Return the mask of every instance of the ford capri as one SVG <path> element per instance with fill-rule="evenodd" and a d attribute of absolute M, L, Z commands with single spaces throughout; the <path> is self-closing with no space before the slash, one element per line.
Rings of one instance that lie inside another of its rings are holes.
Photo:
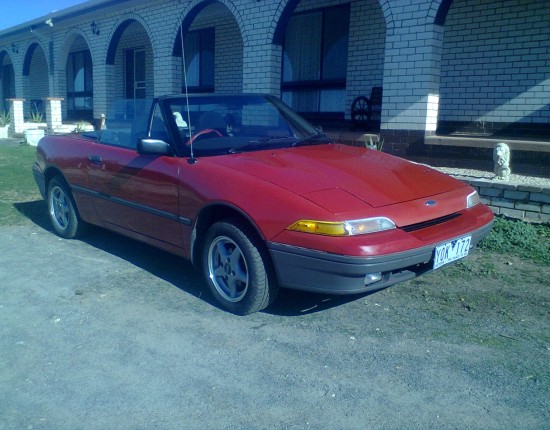
<path fill-rule="evenodd" d="M 140 105 L 137 101 L 119 106 L 99 131 L 83 134 L 46 136 L 39 142 L 33 174 L 48 209 L 54 232 L 64 238 L 76 238 L 91 223 L 189 259 L 203 274 L 210 292 L 225 310 L 242 315 L 265 309 L 275 298 L 280 287 L 332 294 L 363 294 L 406 281 L 466 257 L 491 230 L 493 215 L 472 187 L 430 168 L 372 149 L 343 145 L 329 138 L 273 96 L 252 94 L 231 96 L 213 95 L 164 96 Z"/>

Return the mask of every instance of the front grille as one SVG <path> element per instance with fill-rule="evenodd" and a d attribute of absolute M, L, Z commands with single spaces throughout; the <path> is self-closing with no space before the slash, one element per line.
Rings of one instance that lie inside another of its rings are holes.
<path fill-rule="evenodd" d="M 400 228 L 406 232 L 411 232 L 415 231 L 443 223 L 454 219 L 462 215 L 459 213 L 452 213 L 454 214 L 447 215 L 442 217 L 419 223 L 413 224 L 406 226 Z"/>

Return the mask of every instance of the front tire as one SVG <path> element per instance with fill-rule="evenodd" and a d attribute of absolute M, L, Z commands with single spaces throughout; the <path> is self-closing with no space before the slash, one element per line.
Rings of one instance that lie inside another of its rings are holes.
<path fill-rule="evenodd" d="M 214 224 L 209 230 L 206 236 L 203 249 L 202 262 L 203 272 L 210 290 L 218 302 L 226 309 L 236 314 L 245 315 L 259 311 L 267 307 L 275 298 L 278 288 L 266 249 L 253 231 L 245 225 L 237 221 L 223 221 Z"/>
<path fill-rule="evenodd" d="M 76 211 L 74 202 L 68 186 L 64 180 L 59 177 L 55 177 L 49 182 L 47 194 L 47 203 L 49 216 L 55 233 L 61 237 L 69 239 L 77 237 L 82 231 L 83 227 L 83 223 Z"/>

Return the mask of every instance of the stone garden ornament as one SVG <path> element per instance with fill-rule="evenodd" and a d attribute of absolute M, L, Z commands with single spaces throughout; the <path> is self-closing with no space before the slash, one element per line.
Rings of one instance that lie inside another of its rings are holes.
<path fill-rule="evenodd" d="M 506 181 L 510 180 L 510 150 L 509 146 L 505 143 L 502 142 L 497 144 L 493 151 L 494 171 L 495 175 L 494 179 Z"/>

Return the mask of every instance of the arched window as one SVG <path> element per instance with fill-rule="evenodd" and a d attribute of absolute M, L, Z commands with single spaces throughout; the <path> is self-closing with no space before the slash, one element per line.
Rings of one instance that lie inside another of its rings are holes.
<path fill-rule="evenodd" d="M 347 71 L 348 39 L 349 29 L 349 5 L 293 14 L 287 25 L 283 47 L 282 96 L 284 101 L 297 111 L 311 117 L 313 113 L 337 115 L 343 117 L 345 110 L 344 106 Z"/>
<path fill-rule="evenodd" d="M 189 32 L 185 37 L 185 53 L 188 91 L 193 92 L 214 92 L 214 73 L 215 67 L 214 63 L 215 53 L 215 28 L 207 28 Z M 184 88 L 181 92 L 185 92 Z"/>
<path fill-rule="evenodd" d="M 93 90 L 92 59 L 89 49 L 84 51 L 72 52 L 68 55 L 66 72 L 67 76 L 67 115 L 69 119 L 78 120 L 89 120 L 93 118 Z"/>

